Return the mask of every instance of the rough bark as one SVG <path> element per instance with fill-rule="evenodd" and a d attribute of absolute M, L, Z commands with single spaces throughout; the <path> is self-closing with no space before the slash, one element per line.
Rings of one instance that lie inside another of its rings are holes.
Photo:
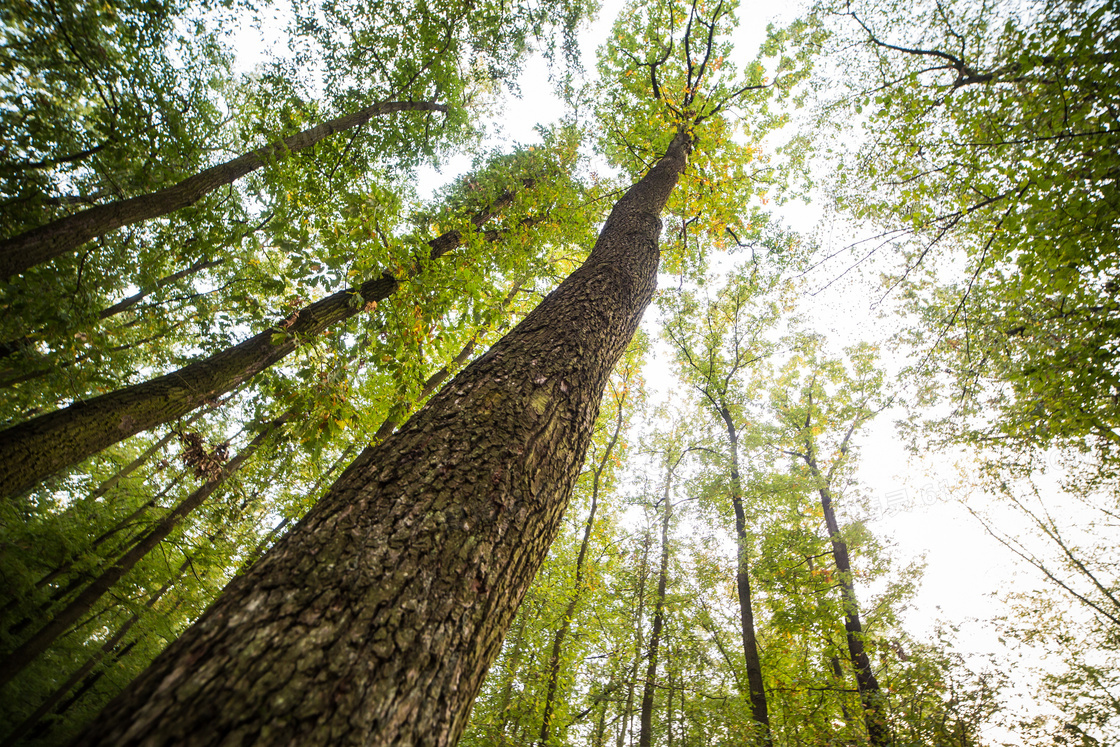
<path fill-rule="evenodd" d="M 730 412 L 725 406 L 721 406 L 720 415 L 726 428 L 731 456 L 731 495 L 735 516 L 737 547 L 737 569 L 736 578 L 740 608 L 741 630 L 749 692 L 751 703 L 752 717 L 762 728 L 762 744 L 770 744 L 771 738 L 767 704 L 752 607 L 749 570 L 749 540 L 746 529 L 746 523 L 741 484 L 741 473 L 739 465 L 737 430 Z"/>
<path fill-rule="evenodd" d="M 390 745 L 452 746 L 461 734 L 485 672 L 554 537 L 589 442 L 607 377 L 629 342 L 655 288 L 661 211 L 686 162 L 691 139 L 682 131 L 659 163 L 616 204 L 587 260 L 516 327 L 451 382 L 399 430 L 345 472 L 308 515 L 247 573 L 233 581 L 215 604 L 98 718 L 76 745 L 358 744 L 378 747 Z"/>
<path fill-rule="evenodd" d="M 76 598 L 12 653 L 0 660 L 0 689 L 16 677 L 20 671 L 42 654 L 54 641 L 76 623 L 128 572 L 175 529 L 183 519 L 201 505 L 226 479 L 237 471 L 257 450 L 260 446 L 291 415 L 284 415 L 268 425 L 235 457 L 225 464 L 220 471 L 180 503 L 150 531 L 115 562 L 88 585 Z"/>
<path fill-rule="evenodd" d="M 18 494 L 54 473 L 128 437 L 184 415 L 226 393 L 293 352 L 304 339 L 317 335 L 361 312 L 367 303 L 384 301 L 402 282 L 387 272 L 381 276 L 308 305 L 275 326 L 239 344 L 169 374 L 110 393 L 79 402 L 0 432 L 0 500 Z M 430 241 L 430 260 L 435 260 L 461 245 L 463 238 L 460 231 L 452 230 Z M 477 227 L 513 201 L 513 194 L 507 191 L 494 204 L 471 219 Z M 411 271 L 410 278 L 421 272 L 419 265 Z"/>
<path fill-rule="evenodd" d="M 174 185 L 151 193 L 88 208 L 0 242 L 0 278 L 6 279 L 76 249 L 85 243 L 118 228 L 165 215 L 192 204 L 213 190 L 231 183 L 271 162 L 277 161 L 314 145 L 332 134 L 359 126 L 376 116 L 393 112 L 410 111 L 446 111 L 448 107 L 430 102 L 382 102 L 353 113 L 336 118 L 198 173 Z"/>

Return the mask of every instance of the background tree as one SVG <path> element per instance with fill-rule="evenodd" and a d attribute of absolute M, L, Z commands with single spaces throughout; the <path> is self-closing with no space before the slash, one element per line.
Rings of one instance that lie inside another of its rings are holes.
<path fill-rule="evenodd" d="M 1082 573 L 1110 555 L 1099 539 L 1083 536 L 1071 544 L 1068 529 L 1054 526 L 1048 517 L 1085 510 L 1085 527 L 1114 512 L 1113 488 L 1117 435 L 1114 371 L 1117 195 L 1116 13 L 1108 3 L 1074 1 L 1017 5 L 952 2 L 908 6 L 875 3 L 821 4 L 832 17 L 846 81 L 843 100 L 832 99 L 837 111 L 862 111 L 867 138 L 859 149 L 839 155 L 835 191 L 840 208 L 877 226 L 883 242 L 901 249 L 904 260 L 889 278 L 911 320 L 900 341 L 918 351 L 911 366 L 919 392 L 912 418 L 914 443 L 965 449 L 983 464 L 976 484 L 1002 498 L 1011 515 L 995 509 L 1006 529 L 986 520 L 996 536 L 1046 577 L 1094 596 L 1110 586 L 1109 574 Z M 1097 655 L 1109 661 L 1112 635 L 1092 625 Z M 1110 709 L 1107 688 L 1086 687 L 1098 715 Z M 1084 606 L 1085 621 L 1097 618 L 1091 604 Z M 1070 648 L 1072 669 L 1084 653 Z M 1059 476 L 1052 483 L 1039 475 L 1046 470 Z M 1062 739 L 1082 739 L 1069 731 Z M 1094 723 L 1088 716 L 1076 728 Z"/>
<path fill-rule="evenodd" d="M 1116 383 L 1103 358 L 1115 339 L 1109 289 L 1116 274 L 1114 240 L 1117 222 L 1115 89 L 1108 82 L 1117 55 L 1115 17 L 1104 3 L 1034 3 L 1012 14 L 1009 8 L 960 2 L 916 5 L 903 14 L 894 5 L 852 4 L 835 9 L 838 33 L 859 47 L 846 55 L 847 97 L 833 106 L 866 110 L 867 141 L 860 151 L 842 155 L 835 191 L 841 208 L 884 227 L 883 239 L 903 249 L 906 264 L 890 283 L 902 284 L 919 319 L 911 341 L 930 351 L 922 363 L 925 374 L 948 369 L 953 385 L 952 414 L 942 424 L 946 436 L 959 443 L 1003 442 L 1021 450 L 1059 446 L 1087 446 L 1106 459 L 1116 443 L 1110 401 Z M 950 277 L 924 258 L 953 253 L 962 257 L 964 266 Z"/>
<path fill-rule="evenodd" d="M 873 745 L 887 745 L 893 741 L 887 719 L 886 698 L 877 679 L 869 654 L 848 543 L 839 524 L 835 502 L 841 496 L 854 436 L 870 421 L 882 406 L 883 373 L 876 368 L 875 352 L 867 347 L 846 350 L 848 362 L 821 360 L 819 339 L 803 338 L 795 346 L 795 355 L 784 368 L 777 387 L 772 395 L 772 406 L 783 431 L 777 448 L 798 462 L 797 468 L 806 471 L 807 482 L 819 496 L 821 514 L 831 552 L 836 585 L 839 589 L 848 660 L 854 673 L 869 742 Z M 818 557 L 815 572 L 823 565 Z M 826 579 L 833 574 L 826 570 Z"/>
<path fill-rule="evenodd" d="M 665 328 L 665 334 L 672 345 L 684 379 L 699 395 L 701 407 L 721 432 L 720 445 L 715 451 L 721 463 L 721 482 L 726 491 L 734 521 L 734 532 L 737 548 L 736 582 L 739 603 L 740 631 L 753 719 L 758 724 L 761 742 L 770 742 L 768 707 L 760 653 L 751 591 L 752 525 L 749 521 L 744 475 L 748 468 L 741 461 L 750 448 L 749 423 L 744 416 L 740 380 L 750 366 L 766 356 L 772 348 L 763 335 L 777 322 L 779 306 L 775 303 L 760 303 L 761 297 L 776 278 L 759 267 L 732 278 L 706 305 L 687 293 L 664 301 L 672 316 Z"/>

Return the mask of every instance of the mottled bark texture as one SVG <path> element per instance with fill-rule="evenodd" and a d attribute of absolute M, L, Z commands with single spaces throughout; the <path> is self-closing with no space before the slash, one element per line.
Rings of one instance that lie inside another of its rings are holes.
<path fill-rule="evenodd" d="M 691 140 L 682 132 L 656 166 L 617 203 L 587 261 L 508 334 L 446 386 L 404 426 L 345 472 L 302 522 L 245 574 L 232 581 L 216 603 L 97 719 L 76 745 L 453 745 L 461 734 L 484 674 L 555 535 L 588 445 L 607 377 L 627 345 L 654 290 L 658 260 L 659 215 L 685 164 Z"/>
<path fill-rule="evenodd" d="M 379 103 L 353 113 L 336 118 L 198 173 L 172 186 L 147 194 L 96 206 L 62 218 L 0 242 L 0 278 L 6 279 L 75 249 L 87 242 L 118 228 L 165 215 L 192 204 L 213 190 L 231 183 L 269 163 L 310 147 L 333 134 L 359 126 L 376 116 L 393 112 L 412 111 L 446 111 L 448 107 L 430 102 L 399 101 Z"/>
<path fill-rule="evenodd" d="M 382 301 L 396 291 L 400 281 L 388 272 L 359 286 L 343 290 L 291 314 L 281 322 L 244 342 L 164 376 L 83 401 L 0 432 L 0 500 L 21 493 L 57 471 L 74 464 L 126 438 L 182 416 L 223 395 L 293 352 L 305 339 L 321 333 L 361 312 L 367 303 Z M 435 260 L 461 245 L 463 237 L 460 231 L 453 229 L 430 241 L 430 260 Z M 505 192 L 494 204 L 471 219 L 477 228 L 513 201 L 513 192 Z M 421 269 L 416 266 L 408 277 L 414 277 Z"/>

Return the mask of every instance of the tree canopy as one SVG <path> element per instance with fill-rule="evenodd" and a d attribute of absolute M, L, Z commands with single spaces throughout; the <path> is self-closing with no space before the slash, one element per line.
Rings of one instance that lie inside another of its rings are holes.
<path fill-rule="evenodd" d="M 729 0 L 658 0 L 611 5 L 467 0 L 293 3 L 5 0 L 0 7 L 0 673 L 0 745 L 121 744 L 151 741 L 508 745 L 1101 745 L 1115 742 L 1120 605 L 1115 556 L 1117 445 L 1118 46 L 1120 14 L 1106 1 L 808 1 L 763 33 L 760 10 Z M 892 419 L 910 449 L 960 461 L 967 486 L 961 507 L 1033 581 L 1009 584 L 989 626 L 1005 648 L 979 652 L 916 603 L 922 563 L 891 543 L 869 500 L 874 441 Z M 889 338 L 870 328 L 825 333 L 814 289 L 837 280 L 836 256 L 875 275 L 838 303 L 891 309 L 898 331 Z M 516 99 L 525 86 L 549 86 L 564 108 L 563 122 L 541 122 Z M 531 142 L 493 139 L 495 117 L 534 121 Z M 800 198 L 840 232 L 817 231 L 786 203 Z M 236 48 L 232 28 L 277 36 L 259 51 Z M 1017 679 L 1037 680 L 1030 713 L 1018 713 Z M 453 160 L 471 165 L 433 189 L 427 177 Z"/>

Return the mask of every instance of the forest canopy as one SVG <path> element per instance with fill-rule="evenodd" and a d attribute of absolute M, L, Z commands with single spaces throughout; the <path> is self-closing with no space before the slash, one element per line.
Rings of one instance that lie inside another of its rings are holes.
<path fill-rule="evenodd" d="M 1117 552 L 1119 450 L 1120 14 L 1108 0 L 808 1 L 780 17 L 734 0 L 649 0 L 610 4 L 473 0 L 322 2 L 0 0 L 0 745 L 243 743 L 495 745 L 1105 745 L 1120 741 L 1120 557 Z M 952 472 L 950 498 L 892 504 L 891 512 L 927 512 L 932 544 L 1015 572 L 971 623 L 922 606 L 922 559 L 893 543 L 873 494 L 876 475 L 923 483 Z M 551 122 L 523 102 L 548 90 L 562 115 Z M 910 450 L 912 462 L 876 452 L 884 438 Z M 955 539 L 985 534 L 986 554 Z M 524 122 L 525 143 L 501 135 Z"/>

